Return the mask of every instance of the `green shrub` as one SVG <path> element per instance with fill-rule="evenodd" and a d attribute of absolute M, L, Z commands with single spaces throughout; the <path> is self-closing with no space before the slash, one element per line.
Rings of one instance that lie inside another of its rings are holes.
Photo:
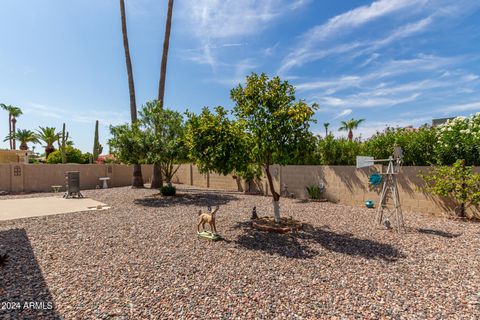
<path fill-rule="evenodd" d="M 320 187 L 314 185 L 306 187 L 308 194 L 310 199 L 316 200 L 320 199 L 321 191 Z"/>
<path fill-rule="evenodd" d="M 433 167 L 429 174 L 420 174 L 426 183 L 425 191 L 438 196 L 448 197 L 456 203 L 455 213 L 461 217 L 465 217 L 465 211 L 468 207 L 480 205 L 480 174 L 474 173 L 473 171 L 473 167 L 466 166 L 464 160 L 458 160 L 451 166 L 441 166 Z"/>
<path fill-rule="evenodd" d="M 319 162 L 315 164 L 328 165 L 355 165 L 356 156 L 361 154 L 362 152 L 363 145 L 361 141 L 357 139 L 352 141 L 344 138 L 340 138 L 336 139 L 333 135 L 329 135 L 324 138 L 320 138 L 317 144 L 317 148 L 316 153 L 318 161 Z"/>
<path fill-rule="evenodd" d="M 366 141 L 365 142 L 363 148 L 363 155 L 373 156 L 376 159 L 387 159 L 393 152 L 395 146 L 399 146 L 403 149 L 404 157 L 403 161 L 404 165 L 420 166 L 433 164 L 437 162 L 435 149 L 436 145 L 436 131 L 434 128 L 426 127 L 422 127 L 415 131 L 411 131 L 401 128 L 387 128 L 384 132 L 378 133 Z"/>
<path fill-rule="evenodd" d="M 160 188 L 160 193 L 164 196 L 174 196 L 176 193 L 176 187 L 172 185 L 165 185 Z"/>
<path fill-rule="evenodd" d="M 89 159 L 85 156 L 84 156 L 80 150 L 75 148 L 71 146 L 66 146 L 66 149 L 67 163 L 76 163 L 80 164 L 89 163 Z M 62 156 L 60 150 L 56 150 L 51 153 L 50 154 L 47 159 L 47 163 L 51 164 L 55 164 L 62 163 Z"/>

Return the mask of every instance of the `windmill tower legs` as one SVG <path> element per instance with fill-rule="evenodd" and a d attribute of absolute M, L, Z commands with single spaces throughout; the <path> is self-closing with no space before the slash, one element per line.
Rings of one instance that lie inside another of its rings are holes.
<path fill-rule="evenodd" d="M 393 227 L 398 231 L 404 229 L 404 225 L 403 214 L 401 208 L 400 200 L 394 168 L 393 161 L 390 161 L 387 169 L 387 173 L 383 176 L 385 177 L 382 187 L 382 192 L 381 190 L 379 205 L 377 210 L 375 222 L 378 227 L 385 227 L 390 228 L 390 217 L 393 221 L 394 225 Z M 393 200 L 393 208 L 388 208 L 388 202 L 389 198 Z"/>

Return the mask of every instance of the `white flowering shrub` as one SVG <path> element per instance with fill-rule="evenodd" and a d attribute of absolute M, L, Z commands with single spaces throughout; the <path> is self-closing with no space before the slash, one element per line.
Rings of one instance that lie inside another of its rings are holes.
<path fill-rule="evenodd" d="M 480 165 L 480 113 L 477 113 L 469 117 L 458 117 L 445 123 L 437 127 L 437 144 L 435 148 L 436 152 L 437 160 L 440 164 L 450 165 L 459 159 L 464 159 L 467 165 Z"/>

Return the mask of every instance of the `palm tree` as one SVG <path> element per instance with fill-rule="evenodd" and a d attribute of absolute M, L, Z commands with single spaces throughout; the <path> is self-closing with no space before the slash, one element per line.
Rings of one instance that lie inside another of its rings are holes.
<path fill-rule="evenodd" d="M 8 136 L 13 138 L 9 139 L 10 149 L 16 149 L 16 142 L 14 138 L 14 134 L 16 130 L 16 122 L 17 122 L 16 118 L 23 114 L 23 113 L 20 108 L 10 105 L 0 104 L 0 107 L 9 113 L 9 131 Z"/>
<path fill-rule="evenodd" d="M 323 125 L 325 129 L 325 137 L 329 136 L 328 135 L 328 128 L 330 124 L 331 123 L 325 122 L 327 123 L 323 123 Z"/>
<path fill-rule="evenodd" d="M 158 100 L 161 104 L 162 109 L 163 108 L 163 104 L 165 88 L 166 75 L 168 55 L 170 37 L 172 17 L 173 8 L 174 0 L 169 0 L 168 5 L 168 9 L 166 22 L 164 39 L 161 65 L 160 76 L 158 95 Z"/>
<path fill-rule="evenodd" d="M 60 132 L 56 132 L 56 128 L 54 127 L 39 127 L 39 130 L 35 130 L 37 131 L 37 138 L 45 143 L 45 158 L 48 158 L 49 154 L 55 151 L 54 143 L 60 138 Z"/>
<path fill-rule="evenodd" d="M 342 125 L 339 129 L 339 131 L 348 131 L 348 140 L 351 141 L 352 141 L 353 137 L 353 130 L 358 128 L 359 124 L 363 122 L 366 119 L 360 119 L 356 120 L 352 118 L 351 120 L 345 121 L 341 121 Z"/>
<path fill-rule="evenodd" d="M 167 66 L 168 54 L 170 38 L 172 17 L 174 0 L 168 0 L 168 9 L 167 13 L 165 31 L 161 64 L 160 76 L 158 93 L 158 97 L 157 101 L 162 109 L 164 105 L 165 86 Z M 153 178 L 151 184 L 152 189 L 161 187 L 163 184 L 163 180 L 161 172 L 161 168 L 160 164 L 154 164 L 153 173 Z"/>
<path fill-rule="evenodd" d="M 37 136 L 34 131 L 22 129 L 18 129 L 17 132 L 9 135 L 4 139 L 4 142 L 11 139 L 20 141 L 20 150 L 28 150 L 28 146 L 27 144 L 31 142 L 35 143 L 39 143 Z"/>
<path fill-rule="evenodd" d="M 9 122 L 9 127 L 8 136 L 10 136 L 12 132 L 11 127 L 11 113 L 9 111 L 10 108 L 12 108 L 12 106 L 8 106 L 2 103 L 0 106 L 3 110 L 7 111 L 9 115 L 8 124 Z M 12 142 L 13 141 L 9 140 L 9 146 L 11 150 L 12 148 Z"/>
<path fill-rule="evenodd" d="M 130 55 L 128 39 L 126 22 L 125 5 L 124 0 L 120 0 L 120 7 L 122 28 L 123 42 L 125 54 L 127 72 L 129 89 L 130 99 L 130 109 L 132 126 L 136 125 L 137 119 L 137 113 L 133 73 Z M 143 180 L 141 168 L 141 164 L 135 164 L 133 170 L 132 187 L 143 188 Z"/>

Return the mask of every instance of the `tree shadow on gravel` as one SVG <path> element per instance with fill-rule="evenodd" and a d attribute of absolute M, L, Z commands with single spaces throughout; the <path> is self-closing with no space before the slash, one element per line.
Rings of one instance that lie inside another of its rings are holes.
<path fill-rule="evenodd" d="M 140 205 L 150 207 L 166 207 L 178 205 L 192 206 L 201 207 L 221 205 L 225 205 L 231 201 L 238 200 L 239 198 L 235 196 L 230 194 L 216 193 L 212 192 L 190 193 L 184 193 L 183 191 L 175 196 L 171 197 L 162 197 L 161 195 L 157 194 L 147 197 L 139 199 L 135 199 L 133 203 Z"/>
<path fill-rule="evenodd" d="M 461 234 L 462 233 L 454 234 L 452 233 L 439 230 L 429 229 L 424 229 L 420 228 L 416 230 L 420 233 L 438 236 L 448 238 L 455 238 L 460 236 Z"/>
<path fill-rule="evenodd" d="M 391 245 L 378 242 L 373 240 L 356 238 L 352 234 L 344 233 L 337 233 L 327 230 L 329 228 L 317 228 L 305 223 L 303 231 L 284 234 L 269 233 L 256 230 L 251 228 L 251 222 L 239 222 L 234 228 L 239 229 L 243 229 L 245 233 L 236 239 L 236 243 L 241 247 L 251 250 L 259 250 L 270 254 L 283 256 L 288 258 L 301 259 L 305 259 L 312 258 L 320 253 L 307 244 L 313 241 L 329 251 L 369 259 L 379 259 L 388 262 L 394 262 L 401 258 L 405 258 L 405 255 Z"/>
<path fill-rule="evenodd" d="M 13 230 L 0 231 L 0 254 L 7 253 L 8 259 L 4 265 L 0 267 L 0 318 L 13 319 L 62 319 L 55 310 L 52 297 L 43 276 L 34 254 L 26 233 L 24 229 L 11 229 Z"/>

